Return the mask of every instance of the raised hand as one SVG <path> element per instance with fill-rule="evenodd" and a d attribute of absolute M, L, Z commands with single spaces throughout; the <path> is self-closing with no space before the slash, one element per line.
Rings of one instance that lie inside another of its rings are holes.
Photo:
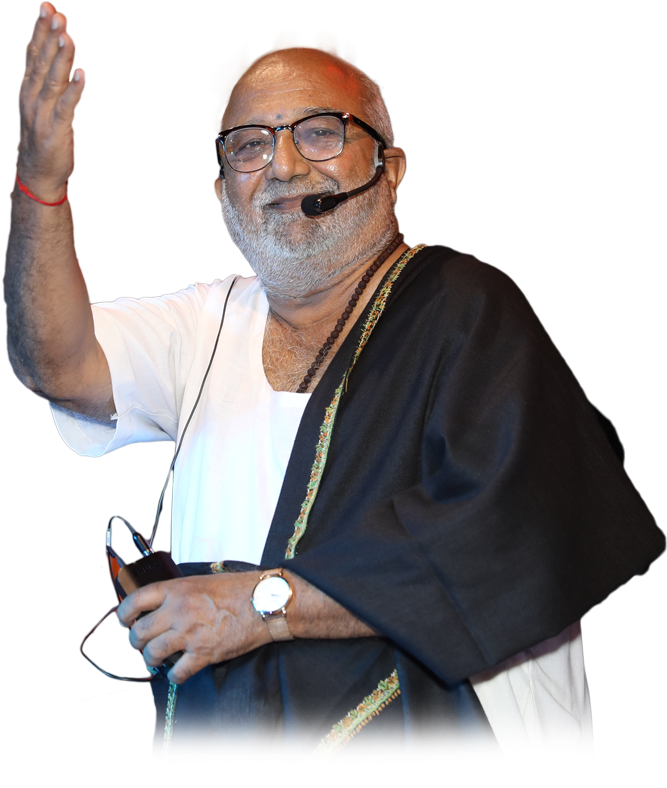
<path fill-rule="evenodd" d="M 46 1 L 41 6 L 32 39 L 27 49 L 26 70 L 20 93 L 21 135 L 18 169 L 20 180 L 40 199 L 48 201 L 60 199 L 64 195 L 67 181 L 73 170 L 74 162 L 72 120 L 84 86 L 84 71 L 76 69 L 70 82 L 70 75 L 74 58 L 74 44 L 66 29 L 67 19 Z"/>

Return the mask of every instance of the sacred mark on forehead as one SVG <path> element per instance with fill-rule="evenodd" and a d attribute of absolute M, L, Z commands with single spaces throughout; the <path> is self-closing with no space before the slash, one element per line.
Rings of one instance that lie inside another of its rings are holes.
<path fill-rule="evenodd" d="M 277 120 L 281 120 L 283 116 L 281 114 L 277 114 L 276 117 Z"/>

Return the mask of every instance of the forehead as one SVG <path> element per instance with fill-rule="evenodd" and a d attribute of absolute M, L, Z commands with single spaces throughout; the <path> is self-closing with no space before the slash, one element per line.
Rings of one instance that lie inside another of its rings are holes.
<path fill-rule="evenodd" d="M 281 60 L 277 58 L 261 64 L 242 78 L 234 89 L 223 119 L 223 126 L 228 128 L 249 123 L 257 123 L 269 125 L 292 122 L 303 116 L 305 108 L 323 108 L 347 111 L 364 118 L 364 91 L 354 74 L 335 62 L 322 59 Z"/>

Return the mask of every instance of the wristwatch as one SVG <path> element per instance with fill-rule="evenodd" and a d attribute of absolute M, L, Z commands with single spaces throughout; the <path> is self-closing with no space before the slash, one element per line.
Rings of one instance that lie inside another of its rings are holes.
<path fill-rule="evenodd" d="M 262 617 L 266 623 L 273 641 L 280 641 L 293 640 L 294 636 L 290 632 L 286 620 L 286 610 L 293 596 L 293 590 L 291 584 L 283 575 L 283 568 L 262 574 L 252 593 L 251 601 L 254 608 Z"/>

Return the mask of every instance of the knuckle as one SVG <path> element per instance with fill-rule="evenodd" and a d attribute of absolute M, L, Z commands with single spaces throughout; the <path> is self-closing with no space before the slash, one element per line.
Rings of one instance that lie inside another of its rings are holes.
<path fill-rule="evenodd" d="M 59 92 L 61 88 L 61 83 L 56 79 L 48 75 L 44 82 L 41 91 L 40 90 L 41 95 L 50 97 Z"/>

